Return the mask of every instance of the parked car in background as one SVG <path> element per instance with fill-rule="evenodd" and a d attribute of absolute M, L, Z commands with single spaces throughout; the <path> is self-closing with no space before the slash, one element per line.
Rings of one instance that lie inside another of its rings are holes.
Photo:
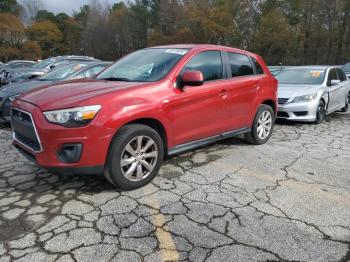
<path fill-rule="evenodd" d="M 37 63 L 33 61 L 23 60 L 14 60 L 7 63 L 8 64 L 3 64 L 0 70 L 0 83 L 1 85 L 4 84 L 5 80 L 8 76 L 8 73 L 12 70 L 18 70 L 24 68 L 29 68 L 36 64 Z"/>
<path fill-rule="evenodd" d="M 41 76 L 45 74 L 51 70 L 60 66 L 66 65 L 70 63 L 79 62 L 96 61 L 100 61 L 93 58 L 85 56 L 60 56 L 46 59 L 38 63 L 30 68 L 12 69 L 6 70 L 6 76 L 2 80 L 4 85 L 11 83 L 32 79 L 36 77 Z"/>
<path fill-rule="evenodd" d="M 349 106 L 350 92 L 350 81 L 346 78 L 345 74 L 339 67 L 331 66 L 303 66 L 303 67 L 284 68 L 276 77 L 279 82 L 278 95 L 278 111 L 277 118 L 281 118 L 289 120 L 322 123 L 327 115 L 338 110 L 347 111 Z"/>
<path fill-rule="evenodd" d="M 282 66 L 268 66 L 268 68 L 270 71 L 272 75 L 276 76 L 283 68 Z"/>
<path fill-rule="evenodd" d="M 247 140 L 255 144 L 262 144 L 267 142 L 272 134 L 277 106 L 277 81 L 271 74 L 260 56 L 241 50 L 227 47 L 211 45 L 176 45 L 143 49 L 126 56 L 102 72 L 93 80 L 85 80 L 63 83 L 37 89 L 16 98 L 13 103 L 12 112 L 12 122 L 14 145 L 21 152 L 39 165 L 53 172 L 70 173 L 103 173 L 111 183 L 125 189 L 141 187 L 151 181 L 160 168 L 164 155 L 172 155 L 236 135 L 245 134 Z"/>
<path fill-rule="evenodd" d="M 346 63 L 342 68 L 342 69 L 348 78 L 349 80 L 350 78 L 350 62 L 348 63 Z"/>
<path fill-rule="evenodd" d="M 62 81 L 66 81 L 75 79 L 90 78 L 94 76 L 111 64 L 110 62 L 82 62 L 80 63 L 74 63 L 63 66 L 53 70 L 47 74 L 41 77 L 31 80 L 24 82 L 12 84 L 7 86 L 0 90 L 0 122 L 4 123 L 10 121 L 10 110 L 11 104 L 15 97 L 34 89 L 43 86 L 45 86 Z"/>

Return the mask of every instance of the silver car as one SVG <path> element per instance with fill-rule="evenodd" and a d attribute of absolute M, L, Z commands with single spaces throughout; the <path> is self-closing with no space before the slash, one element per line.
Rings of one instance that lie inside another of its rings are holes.
<path fill-rule="evenodd" d="M 285 68 L 275 77 L 279 81 L 278 96 L 278 111 L 277 118 L 298 121 L 313 122 L 320 123 L 324 121 L 325 116 L 338 110 L 347 111 L 349 107 L 350 93 L 350 82 L 343 71 L 339 67 L 331 66 L 305 66 L 297 67 Z"/>

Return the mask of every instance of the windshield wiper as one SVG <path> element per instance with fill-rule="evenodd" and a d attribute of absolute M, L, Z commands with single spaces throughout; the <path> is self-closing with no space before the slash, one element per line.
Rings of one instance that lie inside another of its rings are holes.
<path fill-rule="evenodd" d="M 101 80 L 114 81 L 118 81 L 131 82 L 131 80 L 127 78 L 119 77 L 111 77 L 107 78 L 102 78 L 97 80 Z"/>

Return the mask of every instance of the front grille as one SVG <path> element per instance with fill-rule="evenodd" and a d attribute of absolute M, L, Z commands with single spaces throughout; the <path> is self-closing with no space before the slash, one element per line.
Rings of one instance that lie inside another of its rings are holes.
<path fill-rule="evenodd" d="M 279 111 L 278 113 L 277 111 L 277 117 L 280 118 L 289 118 L 289 114 L 286 112 Z"/>
<path fill-rule="evenodd" d="M 13 131 L 13 137 L 15 141 L 28 148 L 35 152 L 41 152 L 42 150 L 41 144 L 38 136 L 36 130 L 34 123 L 32 119 L 32 116 L 28 113 L 18 109 L 12 109 L 12 115 L 11 119 Z"/>
<path fill-rule="evenodd" d="M 278 104 L 282 105 L 287 103 L 289 99 L 290 98 L 278 98 Z"/>
<path fill-rule="evenodd" d="M 0 111 L 2 115 L 2 117 L 10 117 L 10 113 L 11 103 L 12 103 L 10 99 L 8 98 L 3 98 L 5 99 L 1 104 L 1 100 L 0 103 Z"/>
<path fill-rule="evenodd" d="M 32 123 L 31 116 L 29 114 L 19 110 L 15 109 L 13 109 L 12 114 L 12 115 L 14 119 L 22 121 L 28 123 Z"/>
<path fill-rule="evenodd" d="M 2 117 L 2 98 L 0 98 L 0 117 Z"/>
<path fill-rule="evenodd" d="M 39 151 L 40 149 L 40 145 L 38 141 L 25 136 L 17 132 L 14 132 L 16 139 L 23 144 L 30 148 L 34 151 Z"/>
<path fill-rule="evenodd" d="M 305 116 L 309 113 L 306 111 L 300 111 L 296 112 L 292 112 L 297 116 Z"/>

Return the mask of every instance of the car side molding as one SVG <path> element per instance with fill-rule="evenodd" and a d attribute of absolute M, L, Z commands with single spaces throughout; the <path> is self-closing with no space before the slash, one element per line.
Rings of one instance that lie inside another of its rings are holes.
<path fill-rule="evenodd" d="M 243 128 L 239 129 L 227 132 L 207 138 L 179 145 L 172 148 L 168 150 L 168 156 L 172 156 L 181 153 L 192 150 L 192 149 L 207 145 L 221 140 L 237 136 L 243 134 L 251 132 L 251 128 Z"/>

